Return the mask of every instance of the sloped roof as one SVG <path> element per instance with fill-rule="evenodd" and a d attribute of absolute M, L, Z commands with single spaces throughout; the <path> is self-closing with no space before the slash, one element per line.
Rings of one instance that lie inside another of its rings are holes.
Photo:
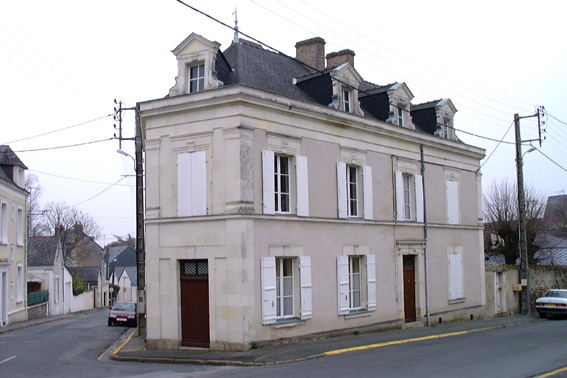
<path fill-rule="evenodd" d="M 57 237 L 52 236 L 52 237 L 28 237 L 27 254 L 27 266 L 53 266 L 55 262 L 55 258 L 59 241 Z"/>
<path fill-rule="evenodd" d="M 233 43 L 222 53 L 233 70 L 229 73 L 228 77 L 223 80 L 226 85 L 244 85 L 292 98 L 305 101 L 314 102 L 312 98 L 295 85 L 293 85 L 293 79 L 311 73 L 304 65 L 290 57 L 244 43 Z"/>
<path fill-rule="evenodd" d="M 96 267 L 69 267 L 67 268 L 73 277 L 80 276 L 84 282 L 93 285 L 98 285 L 98 279 L 100 272 L 100 268 Z"/>
<path fill-rule="evenodd" d="M 0 165 L 18 165 L 24 168 L 24 169 L 28 169 L 14 152 L 8 145 L 0 145 Z"/>

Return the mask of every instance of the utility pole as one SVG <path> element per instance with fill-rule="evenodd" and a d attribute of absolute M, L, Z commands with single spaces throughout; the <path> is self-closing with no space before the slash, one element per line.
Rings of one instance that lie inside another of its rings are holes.
<path fill-rule="evenodd" d="M 517 181 L 518 208 L 519 234 L 520 271 L 520 283 L 522 287 L 520 302 L 520 309 L 522 314 L 530 314 L 530 286 L 527 242 L 525 198 L 524 186 L 523 167 L 522 142 L 526 142 L 539 141 L 541 147 L 541 124 L 540 113 L 543 114 L 543 106 L 538 108 L 536 114 L 529 116 L 521 117 L 517 114 L 514 114 L 515 137 L 516 155 Z M 522 141 L 520 131 L 520 119 L 525 118 L 530 118 L 537 117 L 538 119 L 539 139 Z"/>
<path fill-rule="evenodd" d="M 143 150 L 141 127 L 139 119 L 139 104 L 132 108 L 122 108 L 122 102 L 115 99 L 114 116 L 114 120 L 118 123 L 118 138 L 115 133 L 114 137 L 119 140 L 119 153 L 132 157 L 121 150 L 122 140 L 133 140 L 135 143 L 135 158 L 134 158 L 136 182 L 136 255 L 137 277 L 137 324 L 139 336 L 147 336 L 145 281 L 145 254 L 144 221 L 144 207 Z M 135 138 L 124 138 L 122 135 L 122 110 L 135 110 Z M 117 128 L 116 123 L 113 128 Z"/>

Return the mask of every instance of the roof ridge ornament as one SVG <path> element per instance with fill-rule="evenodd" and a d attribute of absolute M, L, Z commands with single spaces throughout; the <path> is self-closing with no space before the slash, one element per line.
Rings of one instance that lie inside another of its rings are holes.
<path fill-rule="evenodd" d="M 233 43 L 239 43 L 238 26 L 237 13 L 237 9 L 235 6 L 235 10 L 233 14 L 235 17 L 235 21 L 234 32 Z"/>

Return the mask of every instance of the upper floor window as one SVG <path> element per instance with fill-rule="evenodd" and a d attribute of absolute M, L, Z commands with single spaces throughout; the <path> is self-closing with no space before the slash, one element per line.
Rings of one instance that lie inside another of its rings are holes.
<path fill-rule="evenodd" d="M 280 155 L 274 155 L 274 184 L 275 212 L 282 213 L 290 213 L 290 180 L 289 157 Z"/>
<path fill-rule="evenodd" d="M 364 219 L 373 219 L 373 204 L 372 181 L 372 172 L 371 167 L 367 166 L 348 165 L 343 162 L 337 162 L 338 205 L 339 209 L 339 218 L 361 217 L 361 206 L 363 213 Z"/>
<path fill-rule="evenodd" d="M 9 215 L 8 204 L 3 202 L 2 204 L 1 202 L 0 229 L 0 243 L 3 244 L 8 244 L 8 237 L 9 219 Z"/>
<path fill-rule="evenodd" d="M 309 216 L 308 175 L 308 166 L 306 157 L 298 155 L 294 156 L 290 156 L 282 154 L 276 154 L 272 151 L 266 150 L 262 152 L 263 178 L 263 214 L 292 214 L 296 209 L 296 214 L 300 216 Z"/>
<path fill-rule="evenodd" d="M 342 92 L 342 109 L 346 112 L 351 112 L 351 94 L 349 90 L 343 89 Z"/>
<path fill-rule="evenodd" d="M 21 246 L 22 245 L 24 244 L 24 218 L 23 209 L 19 208 L 18 207 L 17 214 L 17 244 Z"/>
<path fill-rule="evenodd" d="M 396 186 L 396 206 L 397 220 L 402 221 L 412 221 L 423 222 L 423 189 L 422 176 L 406 171 L 395 171 Z"/>
<path fill-rule="evenodd" d="M 403 118 L 403 114 L 404 110 L 402 107 L 398 106 L 397 108 L 398 120 L 398 125 L 402 127 L 404 126 Z"/>
<path fill-rule="evenodd" d="M 204 64 L 198 64 L 200 65 L 189 66 L 189 93 L 192 93 L 204 90 Z"/>
<path fill-rule="evenodd" d="M 177 155 L 177 198 L 178 216 L 194 216 L 207 214 L 207 192 L 206 169 L 206 151 L 198 151 L 190 153 L 182 153 Z"/>

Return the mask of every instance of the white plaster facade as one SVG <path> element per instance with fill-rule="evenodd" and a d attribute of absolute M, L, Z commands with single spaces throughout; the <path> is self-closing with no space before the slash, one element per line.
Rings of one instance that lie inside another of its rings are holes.
<path fill-rule="evenodd" d="M 428 314 L 432 322 L 480 316 L 485 300 L 479 163 L 485 151 L 453 140 L 414 131 L 412 127 L 407 128 L 332 108 L 294 99 L 242 85 L 219 87 L 214 82 L 202 92 L 174 96 L 140 103 L 140 122 L 144 139 L 146 179 L 146 236 L 147 342 L 149 348 L 176 348 L 182 345 L 181 260 L 205 260 L 208 264 L 208 310 L 210 349 L 245 349 L 256 343 L 335 331 L 402 327 L 414 321 L 408 317 L 404 300 L 404 262 L 413 261 L 415 273 L 415 322 L 425 322 Z M 290 257 L 293 287 L 288 317 L 274 312 L 272 279 L 284 257 Z M 289 159 L 289 208 L 282 211 L 274 201 L 274 161 L 279 155 Z M 350 174 L 357 175 L 355 210 L 343 204 L 344 167 L 354 167 Z M 197 56 L 207 57 L 212 45 L 199 38 L 185 40 L 183 46 Z M 448 224 L 448 207 L 457 212 L 457 223 Z M 360 280 L 356 294 L 348 284 Z M 355 69 L 342 67 L 353 80 Z M 404 203 L 404 187 L 407 183 L 408 202 Z M 457 180 L 457 185 L 447 183 L 447 176 Z M 179 67 L 182 72 L 189 61 Z M 190 169 L 191 179 L 184 177 Z"/>
<path fill-rule="evenodd" d="M 0 171 L 0 327 L 13 323 L 27 320 L 26 305 L 27 287 L 26 272 L 27 199 L 28 193 L 24 188 L 25 166 L 21 163 L 9 165 L 9 174 Z M 9 154 L 19 161 L 15 155 L 8 146 L 0 146 L 2 154 Z M 6 167 L 2 164 L 1 170 Z"/>

